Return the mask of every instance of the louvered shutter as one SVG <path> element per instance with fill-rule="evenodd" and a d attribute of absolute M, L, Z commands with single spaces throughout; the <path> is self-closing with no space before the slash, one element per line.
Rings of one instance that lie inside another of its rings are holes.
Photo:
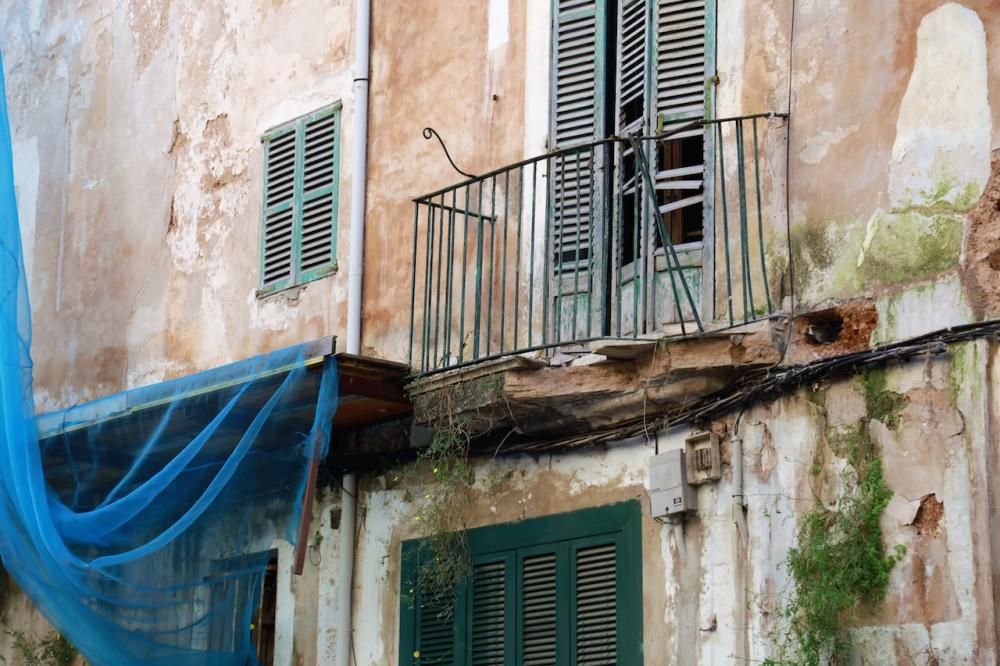
<path fill-rule="evenodd" d="M 478 565 L 473 570 L 471 627 L 470 634 L 471 662 L 473 666 L 501 666 L 505 665 L 507 604 L 506 595 L 506 563 L 502 560 Z"/>
<path fill-rule="evenodd" d="M 660 122 L 665 129 L 708 116 L 706 101 L 706 0 L 657 0 L 657 36 L 656 109 Z M 683 163 L 680 157 L 680 139 L 698 137 L 704 140 L 704 130 L 699 128 L 676 135 L 667 147 L 662 163 L 667 167 L 657 172 L 657 189 L 666 192 L 666 199 L 660 207 L 661 213 L 669 217 L 674 212 L 703 202 L 705 164 Z"/>
<path fill-rule="evenodd" d="M 706 0 L 657 0 L 657 21 L 656 110 L 667 121 L 704 117 L 705 113 L 705 20 Z"/>
<path fill-rule="evenodd" d="M 579 548 L 575 555 L 575 628 L 575 663 L 583 665 L 612 665 L 617 663 L 618 640 L 617 619 L 617 563 L 615 542 L 601 545 Z"/>
<path fill-rule="evenodd" d="M 557 662 L 557 573 L 555 552 L 524 558 L 522 565 L 521 588 L 521 613 L 522 621 L 521 658 L 519 663 L 529 666 L 554 666 Z"/>
<path fill-rule="evenodd" d="M 421 599 L 418 611 L 418 633 L 415 643 L 415 654 L 419 655 L 419 663 L 425 666 L 430 665 L 445 665 L 452 666 L 455 662 L 455 619 L 452 612 L 445 603 L 438 601 Z"/>
<path fill-rule="evenodd" d="M 605 84 L 604 0 L 557 0 L 555 5 L 552 83 L 553 87 L 552 136 L 555 148 L 566 148 L 603 138 L 605 131 L 604 112 Z M 551 185 L 554 231 L 554 265 L 557 271 L 573 269 L 589 259 L 594 220 L 591 214 L 596 204 L 595 198 L 594 165 L 589 151 L 573 153 L 557 159 L 550 165 L 554 172 Z"/>
<path fill-rule="evenodd" d="M 706 0 L 654 0 L 656 11 L 651 23 L 655 25 L 655 67 L 652 72 L 654 95 L 652 107 L 660 129 L 666 130 L 707 116 L 706 99 Z M 703 130 L 699 128 L 674 136 L 657 162 L 660 166 L 656 174 L 656 189 L 666 195 L 661 197 L 661 213 L 667 215 L 688 206 L 700 204 L 702 200 L 704 164 L 681 163 L 679 139 L 704 136 Z M 628 37 L 625 24 L 623 28 L 623 36 Z"/>
<path fill-rule="evenodd" d="M 442 615 L 442 604 L 423 603 L 416 588 L 422 541 L 406 541 L 402 547 L 400 635 L 399 665 L 449 664 L 455 666 L 541 666 L 596 665 L 639 666 L 642 662 L 642 603 L 641 508 L 636 500 L 604 507 L 470 530 L 469 545 L 473 563 L 472 576 L 457 586 L 452 615 Z"/>
<path fill-rule="evenodd" d="M 623 136 L 636 132 L 645 133 L 647 129 L 645 124 L 648 117 L 647 92 L 649 88 L 650 76 L 649 58 L 650 48 L 650 16 L 648 0 L 624 0 L 621 8 L 619 22 L 619 49 L 618 56 L 619 64 L 617 101 L 618 113 L 618 133 Z"/>
<path fill-rule="evenodd" d="M 656 109 L 665 122 L 703 117 L 706 113 L 706 0 L 657 0 L 657 26 Z"/>
<path fill-rule="evenodd" d="M 312 280 L 329 272 L 335 265 L 336 229 L 339 189 L 339 105 L 297 121 L 272 133 L 265 138 L 265 176 L 261 263 L 261 285 L 264 291 L 272 291 Z"/>
<path fill-rule="evenodd" d="M 301 244 L 299 254 L 299 274 L 304 275 L 330 265 L 334 258 L 334 223 L 336 183 L 336 144 L 339 131 L 339 114 L 330 113 L 306 122 L 304 128 L 303 165 L 302 186 L 303 194 Z"/>
<path fill-rule="evenodd" d="M 294 204 L 296 172 L 296 143 L 297 133 L 292 127 L 268 139 L 266 144 L 265 161 L 264 213 L 261 270 L 263 286 L 284 286 L 291 281 L 293 274 L 293 239 L 295 231 L 295 208 Z"/>

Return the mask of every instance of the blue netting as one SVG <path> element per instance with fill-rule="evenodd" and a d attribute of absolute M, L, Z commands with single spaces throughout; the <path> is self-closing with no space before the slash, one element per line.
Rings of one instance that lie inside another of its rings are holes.
<path fill-rule="evenodd" d="M 33 407 L 30 312 L 14 195 L 10 138 L 0 62 L 0 428 L 0 550 L 5 568 L 46 616 L 94 665 L 165 664 L 254 664 L 251 628 L 265 570 L 277 538 L 294 542 L 312 459 L 326 454 L 338 388 L 332 358 L 317 363 L 300 347 L 244 361 L 221 369 L 114 396 L 36 420 Z"/>

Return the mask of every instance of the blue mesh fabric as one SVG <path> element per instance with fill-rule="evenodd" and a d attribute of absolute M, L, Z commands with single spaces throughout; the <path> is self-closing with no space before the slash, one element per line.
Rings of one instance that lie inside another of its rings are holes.
<path fill-rule="evenodd" d="M 43 613 L 94 665 L 166 664 L 255 664 L 250 632 L 266 567 L 277 538 L 294 543 L 311 462 L 326 453 L 337 396 L 336 368 L 331 357 L 317 363 L 302 346 L 243 361 L 224 368 L 132 391 L 36 419 L 33 405 L 30 312 L 14 194 L 10 137 L 0 62 L 0 429 L 0 553 L 4 566 Z"/>

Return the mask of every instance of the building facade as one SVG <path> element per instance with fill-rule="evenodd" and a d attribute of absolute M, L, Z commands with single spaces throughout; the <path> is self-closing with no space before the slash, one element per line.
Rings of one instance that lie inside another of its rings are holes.
<path fill-rule="evenodd" d="M 277 545 L 267 658 L 274 664 L 333 664 L 346 648 L 356 664 L 531 663 L 709 664 L 802 657 L 797 625 L 811 586 L 836 585 L 863 600 L 834 615 L 852 640 L 837 656 L 874 664 L 997 663 L 1000 542 L 995 535 L 1000 275 L 1000 12 L 994 2 L 799 0 L 370 0 L 369 70 L 355 71 L 367 1 L 97 0 L 79 3 L 15 2 L 0 10 L 20 215 L 32 304 L 37 411 L 48 412 L 327 336 L 347 338 L 350 274 L 363 266 L 359 356 L 406 364 L 409 416 L 390 415 L 334 434 L 327 481 L 319 483 L 299 576 L 294 545 Z M 456 551 L 420 551 L 446 528 L 468 530 L 457 551 L 471 566 L 446 614 L 422 589 L 422 559 Z M 797 555 L 857 554 L 837 538 L 859 532 L 879 551 L 854 580 L 831 580 Z M 34 637 L 49 630 L 23 595 L 8 594 L 4 621 Z M 357 474 L 356 507 L 343 501 L 340 474 Z M 350 255 L 352 224 L 364 224 L 363 257 Z M 367 167 L 355 174 L 357 151 L 367 144 Z M 858 589 L 885 585 L 873 600 Z M 678 486 L 666 507 L 659 491 Z"/>

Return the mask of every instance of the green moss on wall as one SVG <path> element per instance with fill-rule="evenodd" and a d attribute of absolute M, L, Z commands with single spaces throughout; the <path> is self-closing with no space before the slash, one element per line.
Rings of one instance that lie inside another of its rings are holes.
<path fill-rule="evenodd" d="M 887 371 L 883 368 L 871 369 L 858 377 L 860 382 L 865 399 L 868 418 L 882 422 L 891 429 L 896 429 L 899 424 L 901 412 L 907 401 L 905 396 L 887 388 Z"/>
<path fill-rule="evenodd" d="M 959 263 L 965 222 L 961 218 L 951 214 L 937 214 L 930 216 L 915 212 L 882 215 L 878 223 L 878 229 L 857 272 L 859 286 L 872 283 L 899 284 L 936 275 L 957 267 Z"/>

